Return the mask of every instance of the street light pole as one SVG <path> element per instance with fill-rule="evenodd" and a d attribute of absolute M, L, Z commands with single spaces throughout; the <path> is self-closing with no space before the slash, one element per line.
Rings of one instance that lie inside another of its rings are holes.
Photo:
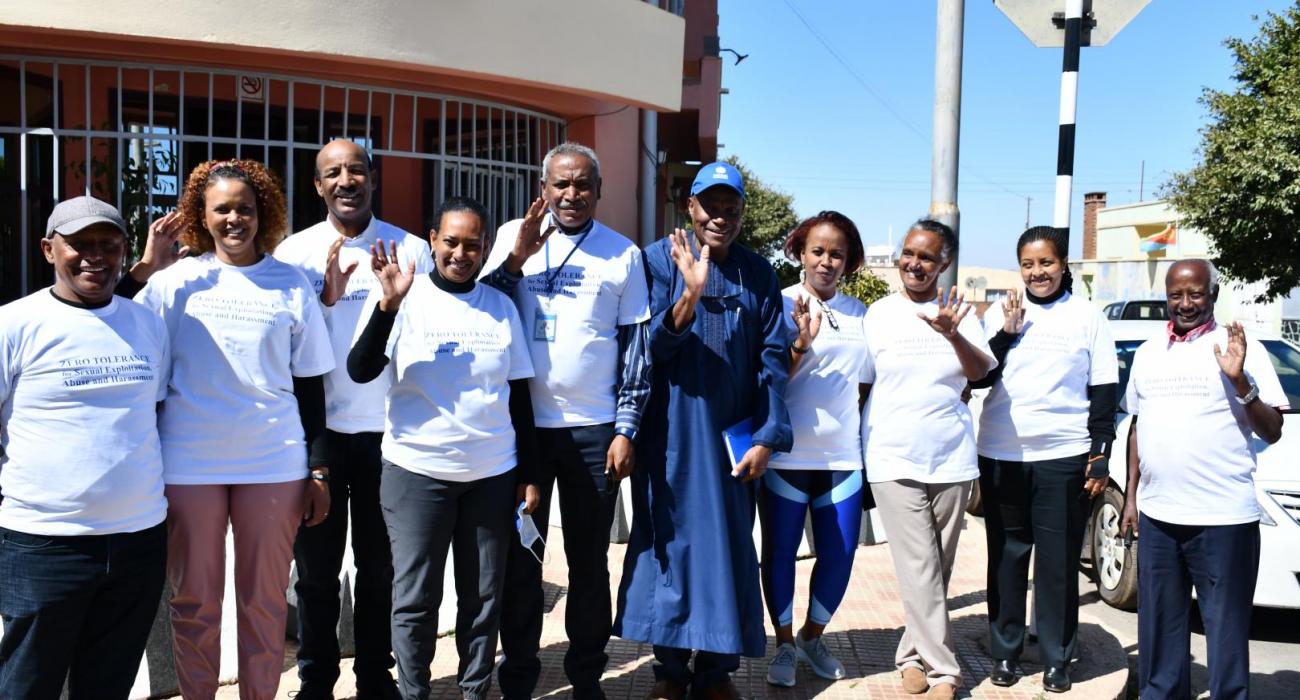
<path fill-rule="evenodd" d="M 957 201 L 964 15 L 964 0 L 938 0 L 937 7 L 934 119 L 933 126 L 931 199 L 929 217 L 948 225 L 959 236 L 960 214 Z M 941 290 L 947 290 L 956 284 L 958 264 L 955 254 L 950 266 L 940 275 L 938 283 Z"/>

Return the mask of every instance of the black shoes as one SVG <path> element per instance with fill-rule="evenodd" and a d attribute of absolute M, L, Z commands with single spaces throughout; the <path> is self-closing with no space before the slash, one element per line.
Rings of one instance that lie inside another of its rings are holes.
<path fill-rule="evenodd" d="M 401 695 L 396 683 L 391 677 L 386 675 L 362 682 L 358 679 L 356 696 L 357 700 L 401 700 Z"/>
<path fill-rule="evenodd" d="M 1043 685 L 1046 690 L 1051 692 L 1060 693 L 1066 692 L 1070 690 L 1072 686 L 1068 666 L 1057 667 L 1053 666 L 1046 669 L 1043 678 Z"/>
<path fill-rule="evenodd" d="M 1016 662 L 1009 660 L 999 660 L 995 659 L 993 669 L 990 674 L 989 678 L 991 683 L 996 686 L 1003 687 L 1009 687 L 1015 684 L 1017 677 L 1017 671 Z"/>

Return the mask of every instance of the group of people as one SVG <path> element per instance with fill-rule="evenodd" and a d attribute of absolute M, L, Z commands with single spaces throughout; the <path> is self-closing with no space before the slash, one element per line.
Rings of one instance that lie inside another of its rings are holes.
<path fill-rule="evenodd" d="M 610 634 L 654 646 L 654 698 L 734 700 L 740 656 L 766 656 L 765 610 L 777 637 L 766 679 L 792 687 L 799 664 L 832 681 L 847 673 L 822 637 L 848 587 L 864 508 L 879 508 L 890 542 L 907 622 L 894 660 L 907 693 L 951 699 L 962 682 L 945 599 L 972 482 L 979 479 L 988 523 L 988 603 L 995 685 L 1015 684 L 1025 639 L 1027 575 L 1034 548 L 1035 619 L 1047 690 L 1068 690 L 1077 634 L 1077 566 L 1090 499 L 1106 488 L 1117 398 L 1116 352 L 1102 315 L 1072 290 L 1060 231 L 1032 227 L 1015 245 L 1025 287 L 982 324 L 960 294 L 937 287 L 958 246 L 947 225 L 921 219 L 906 233 L 898 265 L 903 290 L 867 306 L 837 289 L 865 260 L 854 222 L 831 210 L 806 219 L 789 234 L 784 252 L 803 269 L 802 281 L 782 290 L 769 261 L 737 243 L 747 197 L 741 174 L 725 162 L 703 166 L 689 190 L 689 230 L 679 229 L 643 250 L 594 218 L 602 190 L 598 155 L 579 143 L 557 145 L 542 161 L 541 195 L 521 218 L 493 230 L 481 203 L 455 196 L 439 204 L 427 242 L 373 216 L 377 174 L 363 147 L 341 139 L 320 150 L 313 176 L 327 219 L 288 238 L 281 185 L 263 164 L 247 159 L 202 163 L 189 175 L 177 211 L 152 223 L 141 259 L 125 271 L 127 225 L 111 205 L 83 196 L 55 206 L 40 246 L 54 269 L 54 285 L 0 308 L 0 615 L 0 697 L 51 698 L 127 697 L 166 581 L 177 675 L 184 698 L 213 698 L 219 679 L 227 529 L 232 530 L 241 698 L 273 698 L 281 675 L 291 565 L 296 564 L 299 699 L 330 698 L 339 675 L 339 579 L 350 530 L 355 571 L 356 683 L 358 698 L 428 698 L 448 553 L 456 582 L 458 682 L 463 698 L 486 698 L 495 673 L 504 698 L 531 698 L 541 674 L 542 570 L 551 502 L 558 485 L 569 581 L 564 668 L 578 700 L 600 699 Z M 1128 439 L 1130 485 L 1124 524 L 1140 530 L 1142 697 L 1186 697 L 1188 586 L 1196 584 L 1209 633 L 1214 697 L 1246 697 L 1242 610 L 1248 611 L 1258 557 L 1258 511 L 1251 491 L 1252 434 L 1276 441 L 1286 400 L 1263 350 L 1236 325 L 1215 326 L 1213 266 L 1190 260 L 1169 270 L 1170 333 L 1140 349 L 1127 390 L 1127 409 L 1143 418 Z M 607 544 L 621 480 L 630 478 L 633 518 L 617 601 L 611 601 Z M 817 558 L 801 629 L 794 630 L 795 558 L 809 516 Z M 1168 437 L 1190 427 L 1222 437 L 1209 452 Z M 970 388 L 990 388 L 977 431 L 966 403 Z M 756 512 L 762 523 L 761 552 L 751 538 Z"/>

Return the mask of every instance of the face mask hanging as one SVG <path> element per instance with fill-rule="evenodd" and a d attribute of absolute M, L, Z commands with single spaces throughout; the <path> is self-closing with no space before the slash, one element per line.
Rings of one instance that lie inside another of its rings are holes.
<path fill-rule="evenodd" d="M 525 503 L 521 502 L 516 509 L 516 528 L 519 534 L 520 542 L 534 557 L 540 563 L 545 563 L 544 557 L 546 553 L 546 544 L 536 526 L 531 515 L 524 513 Z M 533 545 L 540 542 L 543 556 L 539 556 Z"/>

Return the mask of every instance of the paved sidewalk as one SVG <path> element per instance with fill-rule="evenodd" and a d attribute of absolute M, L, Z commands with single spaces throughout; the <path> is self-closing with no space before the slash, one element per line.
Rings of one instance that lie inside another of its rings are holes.
<path fill-rule="evenodd" d="M 734 680 L 746 696 L 784 700 L 854 698 L 887 699 L 920 697 L 903 693 L 892 661 L 905 622 L 887 544 L 858 548 L 851 588 L 826 634 L 827 642 L 846 667 L 849 677 L 837 682 L 822 681 L 801 665 L 796 688 L 776 688 L 765 683 L 766 659 L 745 659 Z M 1074 689 L 1066 695 L 1045 694 L 1041 684 L 1041 668 L 1031 663 L 1034 649 L 1027 650 L 1023 670 L 1027 675 L 1011 688 L 998 688 L 988 683 L 987 624 L 985 601 L 985 571 L 986 553 L 982 518 L 967 518 L 951 583 L 949 600 L 957 646 L 966 684 L 958 697 L 1012 700 L 1044 698 L 1112 700 L 1123 696 L 1128 673 L 1125 651 L 1118 640 L 1094 619 L 1081 615 L 1079 658 L 1073 669 Z M 565 595 L 566 568 L 559 529 L 553 527 L 550 560 L 544 569 L 548 608 L 542 639 L 543 674 L 536 692 L 537 697 L 569 698 L 569 688 L 561 667 L 565 645 L 563 626 L 565 605 L 578 603 Z M 602 684 L 611 700 L 641 700 L 653 683 L 651 647 L 613 638 L 609 648 L 611 660 Z M 457 661 L 454 645 L 443 639 L 433 664 L 434 698 L 459 698 L 455 677 Z M 800 595 L 796 600 L 796 619 L 802 619 L 812 559 L 798 562 Z M 298 685 L 290 658 L 277 698 L 289 698 Z M 354 691 L 349 659 L 335 693 L 338 698 L 351 698 Z M 625 547 L 613 544 L 610 555 L 615 590 Z M 218 698 L 238 698 L 237 686 L 226 686 L 218 694 Z M 773 647 L 769 633 L 769 655 Z"/>

